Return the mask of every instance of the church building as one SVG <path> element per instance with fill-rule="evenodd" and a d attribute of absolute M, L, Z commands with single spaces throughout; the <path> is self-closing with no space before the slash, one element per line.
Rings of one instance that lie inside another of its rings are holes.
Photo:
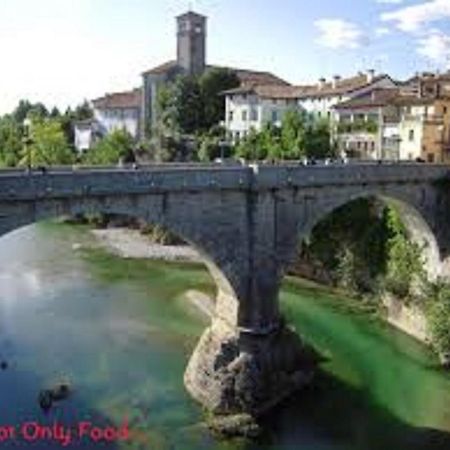
<path fill-rule="evenodd" d="M 75 125 L 75 135 L 76 145 L 81 142 L 83 148 L 77 147 L 81 152 L 87 150 L 92 144 L 95 139 L 116 129 L 124 129 L 131 133 L 136 140 L 144 139 L 155 124 L 157 119 L 157 104 L 158 90 L 165 84 L 174 80 L 180 75 L 200 75 L 208 70 L 220 67 L 208 64 L 207 59 L 207 17 L 194 12 L 189 11 L 176 18 L 177 32 L 177 52 L 176 59 L 163 63 L 142 73 L 142 86 L 129 92 L 111 93 L 92 101 L 94 112 L 94 119 L 88 124 L 84 122 Z M 240 80 L 242 87 L 258 85 L 269 85 L 290 86 L 287 82 L 268 72 L 255 71 L 225 67 L 234 71 Z"/>

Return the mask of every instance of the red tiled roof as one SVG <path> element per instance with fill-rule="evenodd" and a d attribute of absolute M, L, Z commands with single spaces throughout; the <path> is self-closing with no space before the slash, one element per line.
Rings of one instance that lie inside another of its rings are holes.
<path fill-rule="evenodd" d="M 334 109 L 339 110 L 381 107 L 389 105 L 398 106 L 403 106 L 424 105 L 433 103 L 433 100 L 428 98 L 420 98 L 416 95 L 414 95 L 403 93 L 398 89 L 377 89 L 371 92 L 354 98 L 334 106 Z"/>
<path fill-rule="evenodd" d="M 229 70 L 234 71 L 240 80 L 242 85 L 276 85 L 291 86 L 288 82 L 269 72 L 265 72 L 248 70 L 243 69 L 229 68 Z"/>
<path fill-rule="evenodd" d="M 285 85 L 269 84 L 271 85 L 244 85 L 240 87 L 233 89 L 228 90 L 223 92 L 224 95 L 231 94 L 253 94 L 258 96 L 262 98 L 277 99 L 295 99 L 299 97 L 298 88 L 293 86 Z"/>
<path fill-rule="evenodd" d="M 115 93 L 111 93 L 107 94 L 103 97 L 93 100 L 92 102 L 95 108 L 100 109 L 109 109 L 116 108 L 114 109 L 127 108 L 138 108 L 141 106 L 142 96 L 141 90 L 142 89 L 138 88 L 131 91 Z"/>
<path fill-rule="evenodd" d="M 177 67 L 177 61 L 173 60 L 174 61 L 169 61 L 155 67 L 144 72 L 143 73 L 142 75 L 152 74 L 159 75 L 163 74 L 172 69 Z"/>
<path fill-rule="evenodd" d="M 324 83 L 321 87 L 318 85 L 298 86 L 301 98 L 314 97 L 322 97 L 326 96 L 347 94 L 359 89 L 369 86 L 389 76 L 387 74 L 382 74 L 375 76 L 370 82 L 366 74 L 359 74 L 356 76 L 339 80 L 335 83 L 331 82 Z"/>
<path fill-rule="evenodd" d="M 265 85 L 273 84 L 284 85 L 289 85 L 289 83 L 269 72 L 257 71 L 242 69 L 227 67 L 222 67 L 208 64 L 207 69 L 226 69 L 235 72 L 243 85 L 252 85 L 256 84 Z M 143 75 L 148 75 L 152 74 L 157 75 L 161 75 L 179 66 L 176 61 L 169 61 L 144 72 Z"/>

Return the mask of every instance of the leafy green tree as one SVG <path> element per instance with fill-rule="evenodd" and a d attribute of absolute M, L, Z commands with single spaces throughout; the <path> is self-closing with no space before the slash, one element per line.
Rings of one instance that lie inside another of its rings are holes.
<path fill-rule="evenodd" d="M 294 110 L 288 110 L 285 114 L 282 121 L 281 132 L 281 145 L 282 149 L 281 158 L 286 160 L 299 159 L 305 155 L 305 118 L 298 112 Z"/>
<path fill-rule="evenodd" d="M 254 161 L 267 159 L 269 155 L 275 153 L 274 144 L 274 131 L 269 123 L 260 133 L 253 129 L 252 128 L 246 138 L 240 140 L 236 147 L 235 152 L 237 156 L 245 159 Z"/>
<path fill-rule="evenodd" d="M 310 124 L 305 131 L 304 142 L 304 150 L 307 156 L 320 159 L 334 156 L 334 150 L 331 144 L 330 123 L 326 120 L 318 120 Z"/>
<path fill-rule="evenodd" d="M 434 282 L 425 283 L 423 295 L 425 304 L 425 312 L 433 346 L 434 348 L 441 357 L 445 358 L 447 362 L 450 362 L 450 285 L 442 280 L 438 280 Z"/>
<path fill-rule="evenodd" d="M 386 279 L 388 289 L 396 295 L 402 298 L 407 298 L 411 293 L 411 288 L 414 281 L 419 277 L 423 277 L 423 263 L 421 255 L 421 250 L 417 244 L 410 242 L 409 236 L 405 227 L 402 223 L 398 214 L 394 209 L 390 208 L 387 215 L 387 224 L 389 235 L 386 243 L 387 253 L 387 268 Z"/>
<path fill-rule="evenodd" d="M 22 141 L 22 127 L 16 123 L 11 115 L 7 115 L 0 119 L 0 167 L 12 167 L 17 165 L 19 161 L 23 146 Z"/>
<path fill-rule="evenodd" d="M 205 162 L 212 161 L 218 157 L 229 158 L 232 154 L 232 150 L 231 146 L 225 144 L 225 129 L 217 125 L 211 127 L 209 131 L 205 133 L 198 138 L 198 159 Z"/>
<path fill-rule="evenodd" d="M 235 88 L 240 85 L 240 81 L 236 73 L 226 69 L 216 68 L 205 72 L 201 77 L 199 81 L 203 104 L 203 122 L 201 125 L 201 129 L 207 130 L 224 120 L 225 114 L 225 97 L 221 94 L 223 91 Z"/>
<path fill-rule="evenodd" d="M 193 135 L 206 132 L 223 120 L 225 113 L 225 97 L 219 94 L 225 90 L 233 88 L 239 85 L 239 80 L 235 73 L 225 69 L 212 69 L 204 73 L 201 77 L 185 76 L 178 77 L 175 82 L 160 89 L 158 93 L 158 106 L 160 121 L 166 133 L 174 137 L 176 133 L 188 135 Z"/>
<path fill-rule="evenodd" d="M 95 165 L 101 165 L 116 164 L 121 160 L 125 162 L 133 160 L 133 155 L 134 141 L 132 136 L 125 130 L 116 130 L 107 135 L 93 146 L 85 155 L 84 160 L 85 163 Z"/>
<path fill-rule="evenodd" d="M 26 100 L 21 100 L 16 108 L 12 114 L 14 120 L 17 124 L 22 125 L 24 121 L 27 117 L 41 118 L 45 118 L 49 116 L 48 110 L 42 103 L 38 103 L 34 104 Z"/>
<path fill-rule="evenodd" d="M 160 94 L 160 107 L 163 111 L 163 115 L 162 119 L 166 129 L 183 134 L 193 134 L 202 129 L 204 115 L 203 100 L 199 83 L 197 78 L 189 76 L 181 76 L 173 84 Z"/>
<path fill-rule="evenodd" d="M 51 119 L 43 119 L 39 117 L 32 122 L 30 133 L 31 142 L 29 148 L 23 150 L 20 165 L 28 165 L 29 157 L 32 165 L 37 165 L 41 164 L 46 165 L 71 164 L 74 160 L 74 155 L 70 148 L 63 131 L 59 120 Z"/>

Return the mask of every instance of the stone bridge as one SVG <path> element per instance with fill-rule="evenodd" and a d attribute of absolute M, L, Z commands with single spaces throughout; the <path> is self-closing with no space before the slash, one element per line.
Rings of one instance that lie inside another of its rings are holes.
<path fill-rule="evenodd" d="M 215 413 L 245 412 L 261 413 L 310 379 L 312 365 L 300 339 L 283 324 L 278 305 L 278 291 L 285 270 L 295 256 L 299 240 L 308 236 L 317 223 L 338 207 L 361 197 L 376 197 L 398 208 L 411 236 L 425 248 L 427 270 L 431 277 L 446 276 L 450 249 L 450 203 L 446 191 L 450 178 L 450 168 L 444 165 L 399 164 L 376 165 L 304 166 L 155 166 L 138 169 L 105 168 L 76 170 L 61 168 L 44 172 L 0 171 L 0 236 L 23 226 L 45 219 L 81 213 L 103 213 L 129 216 L 162 226 L 183 238 L 199 251 L 217 284 L 216 312 L 210 327 L 206 330 L 190 360 L 185 376 L 185 384 L 194 397 Z"/>

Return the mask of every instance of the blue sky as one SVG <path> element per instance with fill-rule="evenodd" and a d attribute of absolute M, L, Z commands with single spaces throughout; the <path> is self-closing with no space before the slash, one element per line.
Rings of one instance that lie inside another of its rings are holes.
<path fill-rule="evenodd" d="M 323 75 L 328 78 L 335 74 L 345 76 L 369 68 L 387 72 L 398 78 L 405 78 L 417 71 L 450 68 L 450 0 L 200 0 L 194 1 L 178 0 L 0 0 L 0 54 L 2 62 L 0 73 L 0 113 L 9 112 L 21 97 L 62 107 L 102 95 L 106 92 L 131 88 L 140 84 L 140 72 L 174 58 L 176 45 L 174 16 L 187 10 L 189 6 L 209 17 L 208 63 L 271 71 L 295 84 L 314 82 Z"/>

